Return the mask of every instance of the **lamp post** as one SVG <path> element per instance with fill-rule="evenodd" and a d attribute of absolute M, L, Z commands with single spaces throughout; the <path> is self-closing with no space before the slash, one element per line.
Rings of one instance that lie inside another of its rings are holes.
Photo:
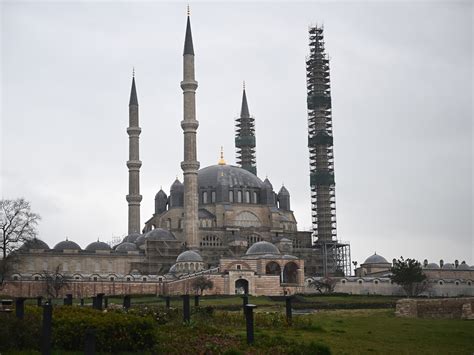
<path fill-rule="evenodd" d="M 356 275 L 356 270 L 358 262 L 356 261 L 352 261 L 352 263 L 354 266 L 354 275 Z"/>

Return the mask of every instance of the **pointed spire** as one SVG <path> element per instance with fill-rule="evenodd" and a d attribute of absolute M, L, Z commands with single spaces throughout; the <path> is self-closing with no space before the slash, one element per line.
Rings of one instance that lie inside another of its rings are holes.
<path fill-rule="evenodd" d="M 224 159 L 223 147 L 221 145 L 221 149 L 220 158 L 218 162 L 218 165 L 226 165 L 226 163 Z"/>
<path fill-rule="evenodd" d="M 138 102 L 136 89 L 135 80 L 135 70 L 133 69 L 132 85 L 131 90 L 129 105 L 129 106 L 134 105 L 138 106 Z"/>
<path fill-rule="evenodd" d="M 242 101 L 241 112 L 240 116 L 243 117 L 248 117 L 250 116 L 248 106 L 246 95 L 245 84 L 245 80 L 243 83 L 243 92 Z"/>
<path fill-rule="evenodd" d="M 192 37 L 190 20 L 189 11 L 189 7 L 188 5 L 188 10 L 187 23 L 185 39 L 184 50 L 183 55 L 190 54 L 190 55 L 194 55 L 194 51 Z"/>

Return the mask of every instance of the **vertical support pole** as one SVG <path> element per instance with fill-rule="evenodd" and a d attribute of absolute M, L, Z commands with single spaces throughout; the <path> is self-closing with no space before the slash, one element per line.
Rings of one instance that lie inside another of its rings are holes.
<path fill-rule="evenodd" d="M 41 351 L 42 355 L 51 355 L 51 348 L 52 326 L 52 306 L 50 301 L 43 306 L 43 320 L 42 324 L 41 347 Z"/>
<path fill-rule="evenodd" d="M 68 303 L 68 305 L 72 306 L 73 304 L 73 295 L 71 294 L 66 294 L 66 298 Z"/>
<path fill-rule="evenodd" d="M 92 329 L 87 329 L 85 335 L 84 355 L 95 355 L 96 340 L 95 331 Z"/>
<path fill-rule="evenodd" d="M 170 307 L 170 296 L 166 296 L 165 299 L 166 305 L 166 309 L 169 309 Z"/>
<path fill-rule="evenodd" d="M 254 343 L 254 324 L 253 309 L 257 307 L 256 305 L 252 304 L 246 304 L 245 307 L 246 326 L 247 338 L 247 344 L 251 345 L 252 344 Z"/>
<path fill-rule="evenodd" d="M 286 306 L 286 317 L 288 325 L 290 325 L 291 327 L 292 321 L 292 298 L 291 296 L 287 296 L 285 300 Z"/>
<path fill-rule="evenodd" d="M 130 295 L 125 295 L 124 297 L 123 304 L 123 308 L 128 309 L 131 307 L 131 299 Z"/>
<path fill-rule="evenodd" d="M 41 296 L 39 296 L 35 299 L 37 299 L 37 306 L 40 307 L 42 306 L 42 299 L 43 297 Z"/>
<path fill-rule="evenodd" d="M 195 307 L 199 307 L 199 297 L 200 297 L 199 295 L 195 295 L 194 298 L 194 305 Z"/>
<path fill-rule="evenodd" d="M 106 297 L 108 296 L 104 297 L 104 308 L 107 309 L 108 307 L 108 297 Z"/>
<path fill-rule="evenodd" d="M 190 320 L 190 302 L 189 295 L 184 295 L 182 296 L 183 300 L 183 321 L 185 322 L 189 322 Z"/>
<path fill-rule="evenodd" d="M 21 298 L 21 297 L 15 299 L 15 305 L 16 317 L 19 319 L 23 319 L 24 317 L 24 304 L 25 298 Z"/>
<path fill-rule="evenodd" d="M 84 305 L 84 298 L 81 298 L 80 301 L 80 306 L 83 307 Z"/>
<path fill-rule="evenodd" d="M 92 298 L 92 308 L 94 309 L 98 309 L 97 302 L 97 298 L 98 297 L 94 296 Z"/>

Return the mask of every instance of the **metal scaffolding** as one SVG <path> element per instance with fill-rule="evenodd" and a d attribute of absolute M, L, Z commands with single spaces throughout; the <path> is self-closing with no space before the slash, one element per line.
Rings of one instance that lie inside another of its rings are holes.
<path fill-rule="evenodd" d="M 237 164 L 246 170 L 256 175 L 257 172 L 256 167 L 256 149 L 255 126 L 255 119 L 249 113 L 245 89 L 244 86 L 242 101 L 242 105 L 240 117 L 236 118 L 236 125 L 235 129 L 236 135 L 235 140 L 235 144 L 237 152 Z"/>
<path fill-rule="evenodd" d="M 325 52 L 324 44 L 323 27 L 309 27 L 309 38 L 310 54 L 306 60 L 307 80 L 308 135 L 308 143 L 310 159 L 310 178 L 312 209 L 312 222 L 314 246 L 321 256 L 323 261 L 323 275 L 333 275 L 341 272 L 350 274 L 350 247 L 348 243 L 337 242 L 335 187 L 331 99 L 330 82 L 329 59 Z"/>

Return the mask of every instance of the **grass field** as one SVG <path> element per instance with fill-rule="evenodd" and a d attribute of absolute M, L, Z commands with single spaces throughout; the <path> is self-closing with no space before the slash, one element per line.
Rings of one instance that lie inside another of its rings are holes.
<path fill-rule="evenodd" d="M 308 344 L 315 341 L 323 350 L 326 345 L 333 354 L 474 354 L 474 321 L 452 320 L 412 319 L 395 317 L 393 308 L 377 309 L 323 310 L 313 306 L 320 304 L 357 304 L 362 307 L 366 304 L 386 304 L 395 302 L 396 298 L 380 296 L 330 296 L 316 295 L 297 298 L 298 304 L 313 309 L 313 313 L 294 315 L 293 325 L 289 327 L 284 318 L 284 302 L 268 297 L 250 297 L 249 302 L 257 305 L 255 320 L 255 345 L 249 348 L 245 343 L 245 322 L 241 310 L 242 300 L 239 296 L 225 297 L 203 297 L 200 301 L 201 307 L 211 306 L 215 309 L 212 314 L 201 313 L 193 314 L 191 323 L 187 326 L 182 323 L 181 312 L 182 300 L 178 297 L 173 299 L 171 305 L 175 310 L 169 321 L 158 326 L 160 344 L 158 353 L 171 354 L 273 354 L 308 354 L 319 353 L 319 347 L 312 347 Z M 154 308 L 163 309 L 164 299 L 152 296 L 132 297 L 133 309 Z M 109 304 L 121 304 L 121 298 L 110 298 Z M 287 350 L 295 348 L 294 352 Z"/>

